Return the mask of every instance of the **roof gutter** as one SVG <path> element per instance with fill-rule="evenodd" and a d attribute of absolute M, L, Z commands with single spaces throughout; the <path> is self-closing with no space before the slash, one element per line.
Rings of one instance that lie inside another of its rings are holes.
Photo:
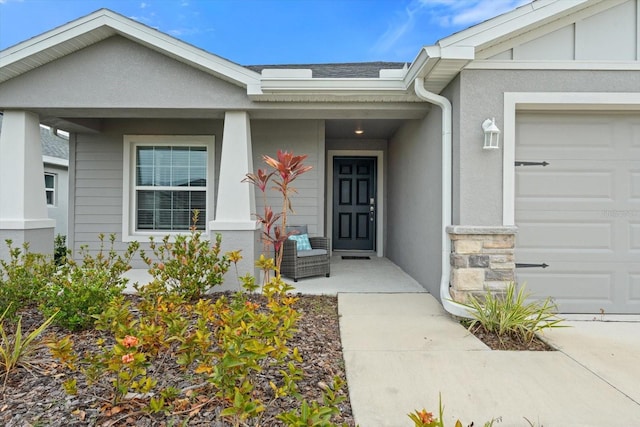
<path fill-rule="evenodd" d="M 414 83 L 415 94 L 423 100 L 436 105 L 442 109 L 442 233 L 441 237 L 442 245 L 442 251 L 441 255 L 442 261 L 442 272 L 440 286 L 440 300 L 446 311 L 455 316 L 472 319 L 471 310 L 467 307 L 452 300 L 449 290 L 451 242 L 445 229 L 452 224 L 452 107 L 450 101 L 444 97 L 426 90 L 424 84 L 424 78 L 415 78 Z"/>

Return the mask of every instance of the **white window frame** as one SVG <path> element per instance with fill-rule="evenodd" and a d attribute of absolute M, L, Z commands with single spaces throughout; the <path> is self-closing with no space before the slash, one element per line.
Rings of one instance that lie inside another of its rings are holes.
<path fill-rule="evenodd" d="M 47 201 L 47 206 L 49 207 L 53 207 L 57 206 L 57 193 L 56 189 L 57 185 L 57 174 L 49 172 L 45 172 L 43 176 L 51 176 L 53 179 L 53 187 L 51 188 L 47 187 L 46 184 L 46 178 L 45 181 L 45 198 Z M 52 194 L 52 203 L 50 204 L 46 198 L 46 194 L 49 192 L 53 193 Z"/>
<path fill-rule="evenodd" d="M 215 137 L 211 135 L 124 135 L 123 140 L 123 194 L 122 237 L 123 242 L 137 241 L 148 242 L 150 237 L 159 238 L 169 235 L 183 234 L 189 230 L 136 230 L 136 148 L 140 146 L 204 146 L 207 150 L 207 184 L 204 188 L 206 193 L 206 217 L 203 223 L 207 224 L 213 219 L 214 205 L 214 181 Z"/>

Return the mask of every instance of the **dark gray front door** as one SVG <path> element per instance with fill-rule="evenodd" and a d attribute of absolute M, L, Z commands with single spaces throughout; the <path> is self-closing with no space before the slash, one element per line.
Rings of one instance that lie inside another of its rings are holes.
<path fill-rule="evenodd" d="M 335 157 L 333 168 L 333 249 L 340 250 L 375 250 L 376 210 L 376 168 L 377 158 L 365 157 Z"/>

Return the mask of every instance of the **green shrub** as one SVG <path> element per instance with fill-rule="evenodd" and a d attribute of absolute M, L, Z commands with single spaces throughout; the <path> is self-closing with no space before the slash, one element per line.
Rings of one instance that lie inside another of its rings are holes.
<path fill-rule="evenodd" d="M 61 265 L 65 263 L 68 256 L 69 251 L 66 245 L 66 236 L 59 234 L 57 234 L 54 240 L 54 261 L 56 265 Z"/>
<path fill-rule="evenodd" d="M 524 343 L 531 343 L 536 333 L 548 328 L 559 327 L 562 320 L 556 316 L 557 307 L 550 298 L 540 301 L 527 301 L 532 294 L 526 292 L 524 284 L 517 293 L 515 284 L 511 283 L 507 287 L 505 295 L 498 295 L 488 292 L 482 301 L 473 297 L 467 307 L 471 308 L 474 318 L 468 327 L 472 332 L 474 328 L 483 327 L 486 331 L 497 334 L 498 338 L 510 336 Z"/>
<path fill-rule="evenodd" d="M 105 249 L 104 234 L 99 234 L 100 247 L 96 255 L 91 255 L 87 247 L 83 246 L 78 253 L 83 260 L 79 263 L 69 257 L 65 263 L 58 267 L 55 273 L 45 278 L 49 282 L 42 288 L 40 309 L 46 316 L 50 316 L 55 312 L 59 311 L 54 323 L 71 330 L 81 330 L 92 326 L 95 320 L 93 316 L 102 312 L 108 305 L 111 299 L 119 295 L 125 287 L 127 280 L 121 275 L 130 269 L 130 262 L 138 247 L 137 242 L 131 243 L 123 255 L 119 255 L 114 249 L 115 234 L 110 236 L 110 249 Z"/>
<path fill-rule="evenodd" d="M 24 243 L 21 248 L 14 248 L 11 240 L 6 240 L 10 255 L 9 260 L 0 260 L 0 312 L 6 313 L 6 319 L 14 319 L 16 312 L 26 306 L 36 302 L 40 291 L 42 287 L 41 271 L 50 270 L 50 261 L 43 255 L 30 252 L 28 243 Z"/>
<path fill-rule="evenodd" d="M 155 280 L 167 286 L 173 291 L 188 300 L 196 300 L 201 297 L 209 290 L 223 283 L 224 274 L 229 270 L 230 262 L 226 256 L 221 253 L 221 236 L 218 234 L 214 243 L 203 237 L 201 232 L 192 227 L 190 233 L 177 235 L 172 243 L 172 236 L 166 235 L 159 244 L 151 239 L 150 248 L 153 253 L 153 258 L 146 255 L 145 251 L 140 251 L 142 258 L 149 268 L 149 272 Z M 193 223 L 197 224 L 198 212 L 194 211 Z"/>

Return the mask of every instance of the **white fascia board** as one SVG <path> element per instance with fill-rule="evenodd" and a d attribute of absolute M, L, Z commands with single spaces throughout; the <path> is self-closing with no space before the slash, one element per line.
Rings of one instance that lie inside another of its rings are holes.
<path fill-rule="evenodd" d="M 374 93 L 396 91 L 405 91 L 406 87 L 402 78 L 392 79 L 359 79 L 355 78 L 349 79 L 322 78 L 298 79 L 269 78 L 263 77 L 261 81 L 261 88 L 263 93 L 274 93 L 309 92 L 316 93 L 333 92 L 338 93 L 342 92 L 363 93 Z"/>
<path fill-rule="evenodd" d="M 405 86 L 409 87 L 416 78 L 424 78 L 428 83 L 430 74 L 442 63 L 448 65 L 447 69 L 450 74 L 452 79 L 469 63 L 475 59 L 475 48 L 468 46 L 458 46 L 442 47 L 437 45 L 423 47 L 406 74 L 405 79 Z M 457 66 L 451 67 L 452 62 Z"/>
<path fill-rule="evenodd" d="M 101 24 L 96 25 L 96 20 L 99 18 L 98 13 L 106 12 L 102 10 L 49 31 L 8 48 L 0 51 L 0 68 L 18 62 L 35 54 L 97 29 Z M 114 30 L 111 34 L 115 34 Z"/>
<path fill-rule="evenodd" d="M 188 44 L 147 26 L 102 8 L 98 11 L 14 46 L 0 52 L 0 68 L 25 59 L 32 55 L 93 31 L 104 31 L 104 38 L 114 34 L 118 34 L 191 65 L 212 73 L 226 80 L 245 87 L 259 81 L 259 74 L 234 63 Z"/>
<path fill-rule="evenodd" d="M 470 63 L 465 69 L 486 70 L 587 70 L 592 71 L 594 70 L 607 71 L 613 70 L 618 71 L 640 71 L 640 62 L 636 61 L 548 61 L 526 60 L 480 60 Z"/>
<path fill-rule="evenodd" d="M 558 15 L 560 16 L 575 8 L 579 9 L 600 2 L 600 0 L 540 0 L 522 6 L 514 10 L 481 23 L 440 40 L 438 44 L 444 47 L 453 45 L 477 47 L 522 30 L 527 27 Z M 606 0 L 609 2 L 618 0 Z"/>
<path fill-rule="evenodd" d="M 43 159 L 43 163 L 55 166 L 68 167 L 69 163 L 67 159 L 58 158 L 50 156 L 43 155 L 42 157 Z"/>

